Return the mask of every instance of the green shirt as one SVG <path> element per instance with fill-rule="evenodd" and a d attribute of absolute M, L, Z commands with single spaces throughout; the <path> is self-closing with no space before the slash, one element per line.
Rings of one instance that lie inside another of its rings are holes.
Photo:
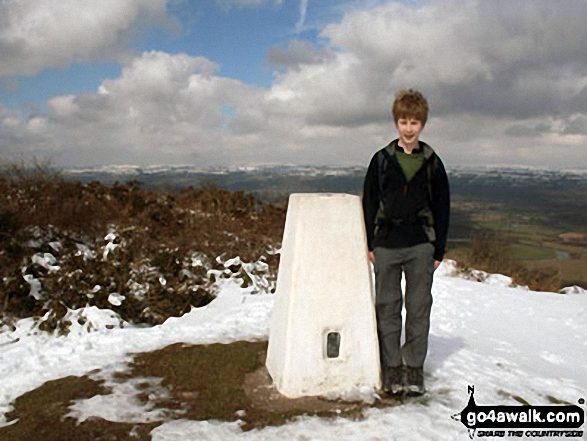
<path fill-rule="evenodd" d="M 422 166 L 425 160 L 423 151 L 415 152 L 408 154 L 402 151 L 398 150 L 396 154 L 397 159 L 401 167 L 408 182 L 409 182 L 416 173 Z"/>

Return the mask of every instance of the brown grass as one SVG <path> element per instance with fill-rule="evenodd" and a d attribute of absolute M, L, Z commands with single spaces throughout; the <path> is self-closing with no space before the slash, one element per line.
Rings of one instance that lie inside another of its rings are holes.
<path fill-rule="evenodd" d="M 506 275 L 512 278 L 515 284 L 529 287 L 533 291 L 557 291 L 562 288 L 562 275 L 558 269 L 550 267 L 532 268 L 512 258 L 506 244 L 501 238 L 493 233 L 486 232 L 476 235 L 471 242 L 471 250 L 461 253 L 457 263 L 461 271 L 468 271 L 474 268 L 490 273 L 497 273 Z"/>
<path fill-rule="evenodd" d="M 143 424 L 119 423 L 104 420 L 100 418 L 92 418 L 78 424 L 77 420 L 71 417 L 66 417 L 73 400 L 87 399 L 97 395 L 106 395 L 111 392 L 100 383 L 87 377 L 75 377 L 71 376 L 48 382 L 36 389 L 26 393 L 15 400 L 13 411 L 6 414 L 7 420 L 16 422 L 9 426 L 0 428 L 0 438 L 4 441 L 40 440 L 47 441 L 81 441 L 91 440 L 95 441 L 126 440 L 151 440 L 150 431 L 160 423 Z"/>
<path fill-rule="evenodd" d="M 153 352 L 136 354 L 128 369 L 115 375 L 114 382 L 142 379 L 136 392 L 136 399 L 161 411 L 169 421 L 179 418 L 197 421 L 209 420 L 234 422 L 240 420 L 240 428 L 245 431 L 284 424 L 301 415 L 310 415 L 331 418 L 342 417 L 361 420 L 368 405 L 362 402 L 330 401 L 316 397 L 289 399 L 279 394 L 271 383 L 264 365 L 268 342 L 249 342 L 241 341 L 229 344 L 195 345 L 175 344 Z M 89 378 L 71 376 L 46 383 L 16 399 L 14 403 L 14 410 L 5 416 L 14 424 L 0 428 L 0 439 L 8 441 L 25 440 L 151 440 L 150 432 L 164 422 L 142 423 L 117 423 L 93 417 L 79 424 L 75 418 L 66 416 L 73 401 L 91 398 L 96 395 L 107 395 L 112 392 L 100 382 Z M 149 380 L 153 378 L 160 379 L 156 387 L 166 389 L 167 394 L 152 394 Z M 376 407 L 388 407 L 402 404 L 401 400 L 387 399 L 377 402 Z"/>

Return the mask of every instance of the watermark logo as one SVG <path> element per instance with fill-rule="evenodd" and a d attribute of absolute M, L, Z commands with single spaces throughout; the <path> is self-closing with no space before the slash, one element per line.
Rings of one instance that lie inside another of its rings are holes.
<path fill-rule="evenodd" d="M 584 433 L 581 428 L 585 422 L 585 410 L 577 405 L 509 406 L 497 406 L 477 405 L 474 396 L 474 386 L 469 386 L 468 391 L 470 395 L 468 404 L 461 412 L 451 416 L 454 420 L 459 421 L 467 428 L 471 439 L 476 435 L 480 437 L 547 437 L 577 437 L 582 438 Z M 585 404 L 585 400 L 582 398 L 577 402 L 581 405 Z"/>

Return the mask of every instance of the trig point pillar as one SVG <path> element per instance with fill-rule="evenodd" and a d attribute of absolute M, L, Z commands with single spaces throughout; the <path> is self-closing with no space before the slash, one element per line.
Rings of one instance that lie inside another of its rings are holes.
<path fill-rule="evenodd" d="M 277 280 L 276 297 L 271 319 L 267 360 L 267 368 L 279 392 L 290 398 L 319 395 L 334 391 L 342 391 L 358 387 L 379 388 L 379 359 L 372 278 L 367 253 L 366 237 L 360 197 L 346 194 L 291 194 L 289 201 Z"/>

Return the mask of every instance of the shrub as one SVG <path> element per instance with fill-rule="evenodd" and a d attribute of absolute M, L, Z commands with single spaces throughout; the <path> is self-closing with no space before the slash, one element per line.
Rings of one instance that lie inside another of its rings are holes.
<path fill-rule="evenodd" d="M 214 188 L 189 188 L 177 193 L 143 190 L 137 181 L 109 186 L 96 182 L 85 184 L 67 181 L 39 166 L 25 170 L 16 166 L 4 170 L 0 177 L 0 278 L 3 284 L 0 294 L 0 318 L 45 317 L 43 326 L 48 329 L 60 328 L 67 311 L 89 305 L 113 309 L 127 322 L 159 324 L 169 317 L 181 315 L 193 307 L 203 306 L 214 298 L 219 280 L 223 278 L 235 278 L 259 291 L 272 291 L 279 258 L 268 250 L 280 243 L 285 219 L 285 207 L 265 204 L 246 194 Z M 234 260 L 224 264 L 228 259 L 239 256 Z"/>
<path fill-rule="evenodd" d="M 461 271 L 469 271 L 473 268 L 491 273 L 498 273 L 506 275 L 512 278 L 515 284 L 529 287 L 530 289 L 538 291 L 552 291 L 556 292 L 562 288 L 562 276 L 559 270 L 553 268 L 533 269 L 529 268 L 522 263 L 514 259 L 508 249 L 504 238 L 498 236 L 494 233 L 485 231 L 474 236 L 471 241 L 471 248 L 469 252 L 464 254 L 457 264 Z"/>

